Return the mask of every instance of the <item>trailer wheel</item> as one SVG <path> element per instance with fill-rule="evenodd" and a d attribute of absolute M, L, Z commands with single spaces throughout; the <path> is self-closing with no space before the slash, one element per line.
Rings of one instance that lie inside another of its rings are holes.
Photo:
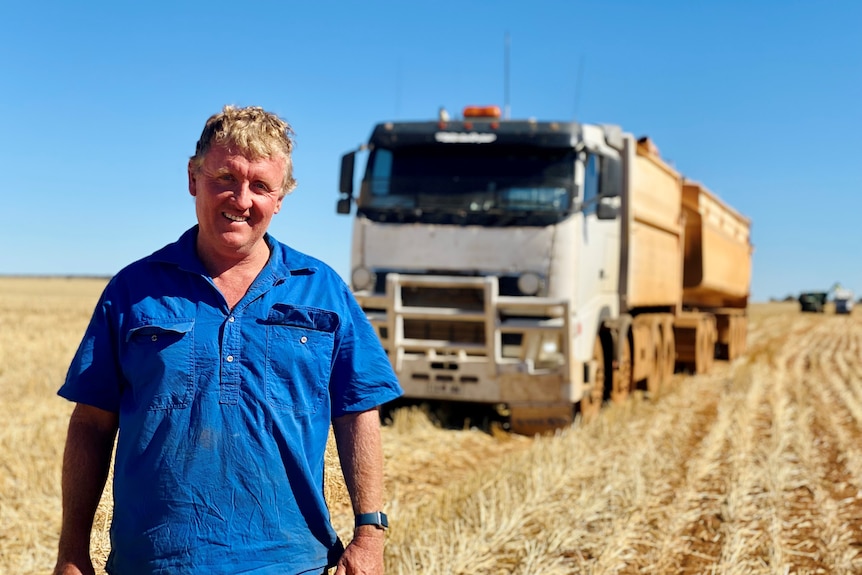
<path fill-rule="evenodd" d="M 704 322 L 701 321 L 699 326 L 697 327 L 695 337 L 696 341 L 695 345 L 696 353 L 694 365 L 695 374 L 702 374 L 707 372 L 707 366 L 706 353 L 708 336 L 707 336 Z"/>
<path fill-rule="evenodd" d="M 656 399 L 662 394 L 668 391 L 675 365 L 675 348 L 673 330 L 668 328 L 664 327 L 658 327 L 655 339 L 655 360 L 653 373 L 648 380 L 648 388 L 650 399 Z"/>
<path fill-rule="evenodd" d="M 627 334 L 622 334 L 620 338 L 620 358 L 613 372 L 612 377 L 611 400 L 615 403 L 624 403 L 630 394 L 632 386 L 631 344 Z"/>
<path fill-rule="evenodd" d="M 728 360 L 732 361 L 741 355 L 741 347 L 743 342 L 742 333 L 742 318 L 740 317 L 732 316 L 729 321 L 729 342 L 727 345 L 727 351 L 726 355 Z"/>
<path fill-rule="evenodd" d="M 695 361 L 695 374 L 701 374 L 709 373 L 712 369 L 714 363 L 715 351 L 716 331 L 713 322 L 703 319 L 697 329 L 696 337 L 697 355 Z"/>
<path fill-rule="evenodd" d="M 706 367 L 707 373 L 711 372 L 714 368 L 716 351 L 717 331 L 715 320 L 713 319 L 708 322 L 706 349 Z"/>
<path fill-rule="evenodd" d="M 595 340 L 593 359 L 596 364 L 594 379 L 587 393 L 581 398 L 579 410 L 583 421 L 588 422 L 593 420 L 598 417 L 604 398 L 604 390 L 606 378 L 606 372 L 605 349 L 602 343 L 600 335 Z"/>
<path fill-rule="evenodd" d="M 660 330 L 654 330 L 652 351 L 653 359 L 651 372 L 647 379 L 647 394 L 649 399 L 654 400 L 659 398 L 663 390 L 663 371 L 662 367 L 663 363 L 663 350 Z"/>
<path fill-rule="evenodd" d="M 662 381 L 665 388 L 669 386 L 675 370 L 676 360 L 676 352 L 674 332 L 673 328 L 669 325 L 665 325 L 665 327 L 662 331 L 662 341 L 661 343 L 663 352 L 662 355 Z"/>

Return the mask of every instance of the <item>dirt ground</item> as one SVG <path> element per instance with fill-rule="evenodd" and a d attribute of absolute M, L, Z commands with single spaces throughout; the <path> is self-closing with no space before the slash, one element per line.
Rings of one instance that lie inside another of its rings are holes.
<path fill-rule="evenodd" d="M 474 429 L 440 429 L 419 410 L 400 410 L 383 430 L 390 529 L 386 553 L 387 574 L 712 573 L 745 574 L 862 573 L 862 315 L 802 314 L 793 303 L 751 305 L 748 354 L 732 363 L 718 361 L 712 374 L 696 376 L 676 374 L 672 388 L 653 401 L 635 395 L 626 404 L 608 406 L 595 423 L 574 426 L 551 436 L 532 438 Z M 102 285 L 102 280 L 18 280 L 0 277 L 0 404 L 6 417 L 0 429 L 0 573 L 46 573 L 54 562 L 60 512 L 59 475 L 65 428 L 71 407 L 55 395 Z M 351 516 L 342 484 L 335 480 L 327 486 L 335 527 L 348 540 Z M 106 493 L 96 523 L 92 548 L 98 573 L 107 551 L 110 495 Z M 329 477 L 338 477 L 337 458 L 330 454 Z"/>

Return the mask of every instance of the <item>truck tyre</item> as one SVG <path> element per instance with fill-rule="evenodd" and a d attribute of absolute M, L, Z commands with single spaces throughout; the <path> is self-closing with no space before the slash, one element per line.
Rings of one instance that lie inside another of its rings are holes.
<path fill-rule="evenodd" d="M 703 374 L 708 371 L 707 356 L 708 344 L 707 346 L 708 338 L 705 322 L 701 321 L 696 332 L 696 341 L 695 374 Z"/>
<path fill-rule="evenodd" d="M 676 350 L 673 326 L 666 323 L 662 330 L 662 341 L 661 343 L 663 351 L 662 356 L 662 386 L 667 389 L 672 379 L 675 370 L 676 360 Z"/>
<path fill-rule="evenodd" d="M 655 338 L 656 353 L 654 373 L 648 382 L 648 388 L 650 398 L 656 399 L 662 394 L 668 392 L 675 365 L 675 346 L 672 326 L 663 325 L 658 327 Z"/>
<path fill-rule="evenodd" d="M 619 359 L 614 367 L 612 378 L 612 384 L 610 396 L 612 401 L 618 404 L 625 403 L 631 391 L 632 383 L 631 342 L 630 344 L 629 334 L 620 334 L 619 342 L 620 348 Z"/>
<path fill-rule="evenodd" d="M 606 379 L 608 362 L 606 362 L 606 349 L 602 342 L 602 338 L 599 334 L 595 340 L 593 357 L 596 367 L 593 380 L 588 390 L 581 398 L 579 409 L 583 423 L 589 422 L 597 418 L 600 412 L 604 397 Z"/>
<path fill-rule="evenodd" d="M 709 373 L 713 367 L 715 355 L 715 345 L 717 337 L 717 332 L 714 319 L 710 316 L 702 316 L 698 323 L 695 336 L 696 340 L 696 355 L 694 365 L 696 374 L 702 374 Z"/>
<path fill-rule="evenodd" d="M 646 385 L 647 397 L 652 400 L 658 399 L 663 391 L 663 371 L 662 366 L 664 360 L 661 333 L 660 327 L 653 330 L 652 345 L 652 353 L 653 359 L 651 372 L 647 379 Z"/>

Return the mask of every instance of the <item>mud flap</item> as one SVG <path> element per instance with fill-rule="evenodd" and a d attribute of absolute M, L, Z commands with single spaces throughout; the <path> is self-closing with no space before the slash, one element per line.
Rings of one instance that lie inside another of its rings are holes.
<path fill-rule="evenodd" d="M 530 436 L 538 434 L 552 433 L 556 430 L 570 426 L 573 420 L 574 410 L 572 405 L 555 403 L 556 404 L 521 406 L 510 406 L 510 421 L 511 431 L 518 434 Z"/>

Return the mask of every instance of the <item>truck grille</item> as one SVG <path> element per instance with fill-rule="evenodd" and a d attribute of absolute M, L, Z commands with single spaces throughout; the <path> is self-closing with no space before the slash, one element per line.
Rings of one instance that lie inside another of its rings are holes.
<path fill-rule="evenodd" d="M 528 369 L 548 363 L 542 357 L 542 341 L 553 342 L 554 349 L 567 349 L 569 328 L 569 305 L 568 301 L 539 297 L 499 295 L 499 278 L 431 275 L 407 275 L 389 273 L 385 293 L 358 293 L 357 298 L 377 332 L 397 370 L 406 357 L 424 357 L 433 362 L 439 360 L 460 362 L 462 358 L 485 358 L 490 370 L 504 361 L 523 362 Z M 566 362 L 566 353 L 554 361 Z"/>

